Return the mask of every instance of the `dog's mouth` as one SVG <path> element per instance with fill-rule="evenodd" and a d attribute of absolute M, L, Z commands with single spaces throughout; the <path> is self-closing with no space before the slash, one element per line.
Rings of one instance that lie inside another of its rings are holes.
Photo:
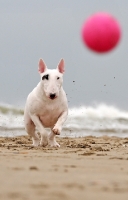
<path fill-rule="evenodd" d="M 57 98 L 58 97 L 51 98 L 50 96 L 49 99 L 53 100 Z"/>

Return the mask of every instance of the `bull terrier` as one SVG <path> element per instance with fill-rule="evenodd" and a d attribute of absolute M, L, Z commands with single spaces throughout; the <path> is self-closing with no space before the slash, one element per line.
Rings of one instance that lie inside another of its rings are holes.
<path fill-rule="evenodd" d="M 62 86 L 63 80 L 63 76 L 65 69 L 64 65 L 64 61 L 62 58 L 58 65 L 56 69 L 48 69 L 43 60 L 41 58 L 39 61 L 38 68 L 39 74 L 40 72 L 41 79 L 37 86 L 33 89 L 31 93 L 28 95 L 25 107 L 24 115 L 25 129 L 28 134 L 32 137 L 33 142 L 33 146 L 40 146 L 38 145 L 44 146 L 49 145 L 52 147 L 60 147 L 60 146 L 56 141 L 55 137 L 56 135 L 60 135 L 62 128 L 63 125 L 67 118 L 68 113 L 68 109 L 67 98 L 64 90 Z M 51 130 L 50 134 L 48 134 L 45 128 L 50 128 Z M 37 132 L 38 131 L 39 132 L 41 136 L 41 141 Z"/>

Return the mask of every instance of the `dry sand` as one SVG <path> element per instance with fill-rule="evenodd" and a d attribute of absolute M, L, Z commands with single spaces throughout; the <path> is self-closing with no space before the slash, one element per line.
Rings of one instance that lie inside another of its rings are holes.
<path fill-rule="evenodd" d="M 128 200 L 128 138 L 122 139 L 114 137 L 111 138 L 107 137 L 102 137 L 98 138 L 94 137 L 78 138 L 73 139 L 71 138 L 56 138 L 61 145 L 60 149 L 45 147 L 34 148 L 31 146 L 32 140 L 27 136 L 12 138 L 0 138 L 0 186 L 0 200 L 42 200 L 94 200 Z"/>

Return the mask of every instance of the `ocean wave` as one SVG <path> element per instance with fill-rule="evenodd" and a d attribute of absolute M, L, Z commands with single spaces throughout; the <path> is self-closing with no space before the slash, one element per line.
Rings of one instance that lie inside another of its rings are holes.
<path fill-rule="evenodd" d="M 69 113 L 68 118 L 65 123 L 63 129 L 63 131 L 67 134 L 81 135 L 81 133 L 90 133 L 92 134 L 97 133 L 102 134 L 107 133 L 105 134 L 114 133 L 122 134 L 123 133 L 128 134 L 128 113 L 127 111 L 123 111 L 113 106 L 109 106 L 104 104 L 101 104 L 94 107 L 88 106 L 89 107 L 84 106 L 80 107 L 69 108 Z M 0 130 L 10 130 L 15 129 L 19 130 L 24 129 L 24 123 L 23 116 L 24 110 L 21 108 L 16 108 L 18 107 L 2 104 L 0 106 Z"/>
<path fill-rule="evenodd" d="M 24 111 L 22 108 L 18 108 L 14 106 L 4 104 L 0 104 L 0 130 L 3 129 L 5 130 L 6 128 L 6 130 L 11 129 L 20 129 L 24 127 L 23 119 L 23 115 Z"/>
<path fill-rule="evenodd" d="M 18 108 L 10 105 L 4 104 L 0 104 L 0 113 L 2 114 L 6 114 L 19 115 L 23 115 L 24 111 L 22 108 Z"/>
<path fill-rule="evenodd" d="M 119 132 L 121 133 L 126 132 L 124 133 L 128 132 L 128 112 L 126 111 L 122 111 L 117 108 L 103 104 L 102 104 L 95 107 L 81 107 L 69 109 L 69 114 L 68 119 L 65 124 L 64 128 L 68 129 L 71 131 L 80 131 L 85 130 L 83 131 L 102 132 L 117 132 L 115 133 Z"/>

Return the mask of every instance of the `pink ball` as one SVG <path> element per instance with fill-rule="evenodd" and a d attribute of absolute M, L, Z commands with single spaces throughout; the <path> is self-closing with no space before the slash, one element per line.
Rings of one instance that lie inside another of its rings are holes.
<path fill-rule="evenodd" d="M 89 48 L 94 51 L 101 53 L 107 52 L 113 49 L 118 43 L 121 37 L 121 31 L 120 26 L 116 19 L 114 17 L 107 13 L 96 13 L 87 19 L 84 23 L 82 27 L 82 37 L 84 44 L 86 44 L 88 48 Z"/>

